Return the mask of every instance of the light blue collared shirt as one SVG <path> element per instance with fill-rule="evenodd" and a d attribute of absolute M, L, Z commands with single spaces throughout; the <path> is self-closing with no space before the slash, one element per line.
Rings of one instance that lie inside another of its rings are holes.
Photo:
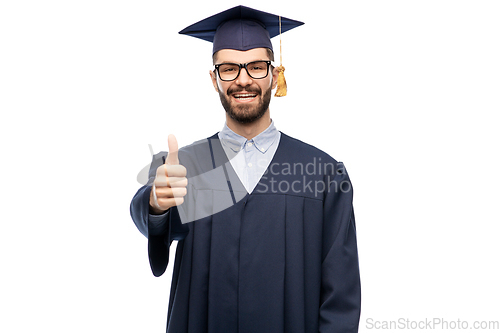
<path fill-rule="evenodd" d="M 218 134 L 225 152 L 232 166 L 248 193 L 252 192 L 265 172 L 276 152 L 280 139 L 281 134 L 276 128 L 272 120 L 270 126 L 265 130 L 252 139 L 248 140 L 244 137 L 239 135 L 234 132 L 225 124 L 222 130 Z"/>

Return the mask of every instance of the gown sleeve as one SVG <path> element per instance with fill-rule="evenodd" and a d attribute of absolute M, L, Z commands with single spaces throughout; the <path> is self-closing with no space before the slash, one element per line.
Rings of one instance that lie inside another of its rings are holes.
<path fill-rule="evenodd" d="M 319 327 L 319 332 L 340 333 L 350 333 L 358 332 L 359 319 L 360 315 L 361 295 L 360 280 L 357 247 L 355 221 L 352 200 L 353 196 L 352 185 L 342 163 L 338 163 L 333 176 L 333 181 L 329 180 L 329 190 L 325 195 L 324 207 L 321 292 Z"/>
<path fill-rule="evenodd" d="M 161 276 L 165 271 L 168 264 L 169 256 L 169 248 L 173 240 L 179 240 L 185 238 L 188 232 L 188 227 L 181 223 L 176 207 L 172 207 L 167 213 L 164 221 L 151 221 L 149 211 L 149 200 L 152 187 L 156 174 L 156 170 L 160 165 L 164 163 L 167 153 L 162 152 L 155 155 L 151 164 L 148 177 L 148 183 L 139 189 L 133 198 L 130 205 L 130 210 L 131 216 L 136 226 L 141 233 L 148 238 L 148 253 L 150 265 L 154 276 Z M 159 227 L 157 223 L 166 223 L 166 225 Z"/>

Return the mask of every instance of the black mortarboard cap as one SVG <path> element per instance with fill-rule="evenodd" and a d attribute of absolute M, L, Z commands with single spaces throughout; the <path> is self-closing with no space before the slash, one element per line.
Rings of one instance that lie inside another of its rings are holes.
<path fill-rule="evenodd" d="M 213 43 L 213 54 L 222 49 L 233 49 L 243 51 L 261 47 L 273 49 L 270 39 L 280 34 L 280 23 L 279 16 L 243 6 L 237 6 L 209 17 L 187 27 L 178 33 L 199 38 Z M 302 22 L 281 17 L 281 33 L 288 31 L 303 24 Z"/>

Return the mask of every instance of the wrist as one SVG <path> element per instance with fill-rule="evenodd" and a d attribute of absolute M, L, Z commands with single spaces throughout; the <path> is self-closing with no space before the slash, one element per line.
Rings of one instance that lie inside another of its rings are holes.
<path fill-rule="evenodd" d="M 164 214 L 167 210 L 162 210 L 155 207 L 150 204 L 149 207 L 149 213 L 153 215 L 160 215 Z"/>

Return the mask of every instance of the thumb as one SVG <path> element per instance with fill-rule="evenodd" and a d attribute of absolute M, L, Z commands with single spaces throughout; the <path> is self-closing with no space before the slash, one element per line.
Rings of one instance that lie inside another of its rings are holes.
<path fill-rule="evenodd" d="M 167 157 L 165 161 L 165 164 L 170 165 L 175 165 L 179 164 L 178 153 L 178 144 L 176 138 L 172 133 L 168 137 L 168 143 L 169 151 Z"/>

